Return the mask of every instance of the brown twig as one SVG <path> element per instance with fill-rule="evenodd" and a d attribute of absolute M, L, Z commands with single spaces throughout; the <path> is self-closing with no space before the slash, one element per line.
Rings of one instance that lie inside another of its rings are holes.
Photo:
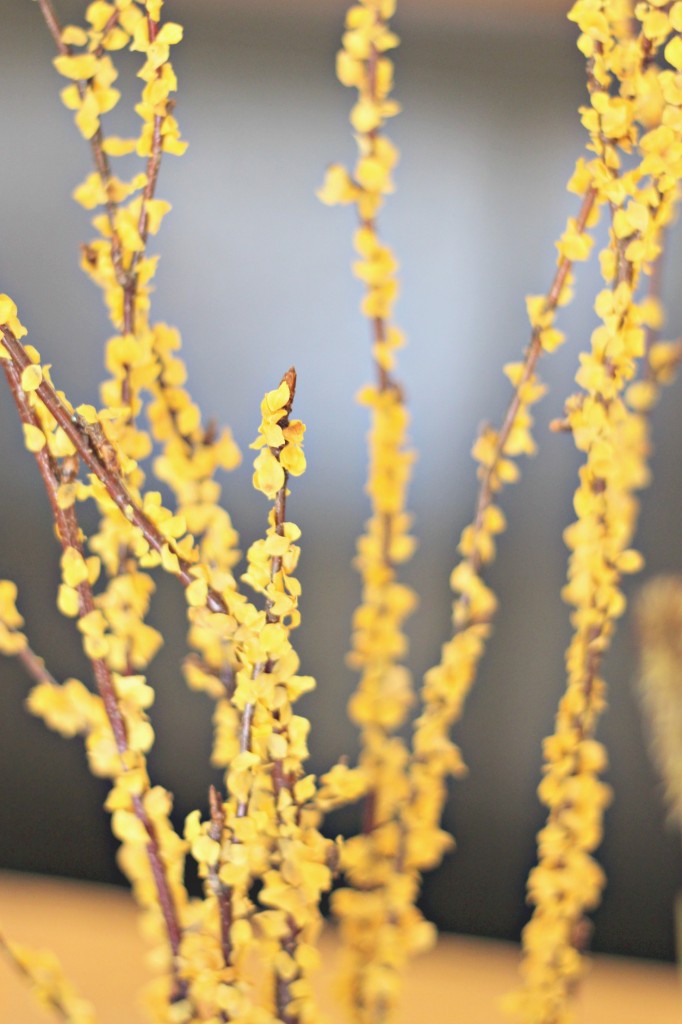
<path fill-rule="evenodd" d="M 232 896 L 231 888 L 225 885 L 220 879 L 218 868 L 214 865 L 209 865 L 209 885 L 217 900 L 219 917 L 221 949 L 225 966 L 232 966 L 232 943 L 230 933 L 233 921 Z M 209 802 L 211 822 L 208 832 L 209 838 L 216 842 L 221 843 L 225 824 L 225 814 L 222 797 L 216 787 L 211 785 L 209 791 Z"/>
<path fill-rule="evenodd" d="M 130 268 L 128 272 L 128 281 L 124 289 L 124 333 L 131 333 L 135 332 L 134 308 L 138 284 L 138 264 L 145 256 L 148 239 L 149 220 L 147 210 L 149 201 L 154 198 L 161 163 L 163 138 L 162 128 L 166 113 L 162 115 L 155 115 L 152 134 L 151 151 L 146 163 L 146 183 L 142 194 L 138 226 L 138 230 L 142 243 L 142 249 L 133 253 Z M 130 367 L 126 366 L 126 375 L 123 387 L 123 400 L 130 403 Z M 147 16 L 147 20 L 150 42 L 155 40 L 160 24 Z M 158 79 L 162 72 L 160 67 L 156 73 Z"/>
<path fill-rule="evenodd" d="M 116 215 L 120 204 L 111 197 L 112 175 L 110 162 L 104 148 L 104 135 L 100 126 L 90 141 L 91 150 L 95 167 L 100 177 L 106 196 L 105 208 L 111 234 L 112 260 L 117 283 L 123 292 L 123 334 L 135 334 L 135 306 L 139 280 L 138 267 L 146 252 L 148 237 L 148 225 L 147 204 L 154 197 L 162 156 L 162 128 L 165 115 L 155 115 L 151 151 L 146 163 L 146 182 L 142 195 L 138 231 L 144 247 L 133 254 L 129 268 L 125 268 L 123 262 L 123 248 L 116 227 Z M 38 0 L 44 20 L 60 54 L 66 56 L 72 55 L 72 48 L 62 40 L 62 29 L 51 0 Z M 122 404 L 129 408 L 131 417 L 133 413 L 130 375 L 131 367 L 125 364 L 121 393 Z M 103 30 L 102 41 L 95 51 L 96 56 L 102 56 L 103 42 L 109 32 L 116 24 L 119 14 L 118 8 L 111 15 Z M 159 24 L 148 17 L 149 36 L 152 43 L 157 35 Z M 89 81 L 78 81 L 77 87 L 82 99 L 89 86 Z"/>
<path fill-rule="evenodd" d="M 395 566 L 390 554 L 394 527 L 394 517 L 390 512 L 377 513 L 381 534 L 380 548 L 382 561 L 388 578 L 394 573 Z M 378 359 L 374 358 L 374 364 L 379 392 L 383 394 L 390 391 L 394 392 L 399 402 L 404 405 L 404 394 L 402 388 Z M 376 792 L 370 789 L 364 798 L 362 817 L 362 831 L 366 834 L 372 833 L 377 824 L 375 814 L 378 802 Z M 370 97 L 374 102 L 378 102 L 377 79 L 377 69 L 379 54 L 376 45 L 372 42 L 368 59 L 367 70 Z M 387 317 L 376 316 L 371 319 L 372 338 L 375 348 L 384 344 L 387 336 Z M 376 217 L 361 218 L 360 225 L 374 235 L 378 234 Z M 371 147 L 374 145 L 380 132 L 375 128 L 366 134 Z M 377 23 L 383 22 L 382 15 L 377 11 L 376 18 Z"/>
<path fill-rule="evenodd" d="M 63 42 L 62 37 L 62 29 L 53 6 L 50 0 L 38 0 L 39 5 L 44 19 L 57 48 L 61 55 L 68 56 L 72 53 L 71 47 Z"/>
<path fill-rule="evenodd" d="M 154 196 L 161 164 L 163 139 L 161 131 L 164 117 L 156 114 L 154 121 L 151 152 L 147 160 L 146 171 L 147 182 L 142 194 L 142 202 L 138 226 L 138 230 L 143 243 L 146 249 L 149 226 L 146 205 Z M 144 251 L 134 253 L 132 265 L 132 272 L 136 270 L 137 264 L 144 255 Z"/>
<path fill-rule="evenodd" d="M 299 1024 L 299 1014 L 290 1010 L 292 1000 L 291 979 L 285 979 L 275 968 L 274 973 L 274 996 L 278 1019 L 284 1024 Z M 274 527 L 277 534 L 283 537 L 286 521 L 286 505 L 288 473 L 284 470 L 284 483 L 276 494 L 274 502 Z M 280 792 L 285 789 L 293 790 L 295 779 L 285 773 L 282 760 L 274 759 L 272 767 L 272 781 L 276 804 Z M 250 750 L 252 724 L 255 711 L 255 703 L 251 702 L 245 706 L 242 716 L 240 732 L 240 751 Z M 285 415 L 278 423 L 283 429 L 287 427 L 295 395 L 297 376 L 293 366 L 284 375 L 282 379 L 289 387 L 289 398 L 285 407 Z M 297 949 L 299 929 L 290 915 L 287 919 L 288 933 L 280 939 L 281 948 L 293 958 Z M 272 557 L 270 579 L 273 583 L 282 570 L 282 556 Z M 254 677 L 273 671 L 273 663 L 269 659 L 254 668 Z M 272 624 L 280 621 L 280 617 L 272 612 L 273 603 L 269 598 L 266 602 L 266 622 Z M 236 810 L 236 817 L 244 817 L 248 812 L 248 799 L 239 801 Z M 271 452 L 278 460 L 281 449 L 272 447 Z M 275 720 L 280 718 L 278 712 L 274 712 Z M 278 822 L 282 821 L 278 812 Z"/>
<path fill-rule="evenodd" d="M 178 974 L 178 959 L 180 950 L 181 930 L 172 893 L 166 874 L 154 825 L 148 815 L 141 797 L 135 794 L 132 799 L 135 814 L 144 827 L 149 838 L 146 849 L 173 957 L 174 999 L 184 998 L 188 987 Z M 59 506 L 58 493 L 61 480 L 59 467 L 46 446 L 34 454 L 54 515 L 58 537 L 63 549 L 73 548 L 82 554 L 82 541 L 74 508 L 63 509 Z M 95 680 L 122 762 L 129 749 L 125 721 L 119 706 L 112 675 L 104 659 L 90 657 Z M 40 429 L 39 421 L 29 403 L 21 385 L 20 373 L 13 361 L 4 359 L 2 364 L 21 422 Z M 90 582 L 85 581 L 77 585 L 80 619 L 96 610 Z M 31 663 L 30 670 L 39 669 L 39 664 Z"/>
<path fill-rule="evenodd" d="M 43 378 L 35 392 L 75 447 L 79 457 L 104 486 L 110 498 L 128 521 L 138 528 L 151 548 L 160 554 L 166 548 L 178 558 L 178 570 L 176 575 L 185 588 L 195 579 L 191 574 L 192 563 L 177 553 L 172 542 L 168 541 L 150 518 L 146 515 L 122 478 L 112 467 L 98 446 L 97 441 L 81 417 L 70 412 L 51 384 Z M 4 343 L 11 357 L 12 362 L 20 374 L 31 362 L 23 346 L 6 325 L 0 325 Z M 217 591 L 209 588 L 206 603 L 210 611 L 227 614 L 227 607 L 223 598 Z"/>
<path fill-rule="evenodd" d="M 16 653 L 17 658 L 22 664 L 28 675 L 32 677 L 36 683 L 41 684 L 46 683 L 51 686 L 58 687 L 60 685 L 46 666 L 44 660 L 35 653 L 27 642 L 26 646 Z"/>
<path fill-rule="evenodd" d="M 108 157 L 103 147 L 104 137 L 100 126 L 89 142 L 95 167 L 100 176 L 107 197 L 105 208 L 111 232 L 112 246 L 112 261 L 117 282 L 124 290 L 128 281 L 128 273 L 123 265 L 121 244 L 115 225 L 115 221 L 118 205 L 111 197 L 112 174 Z M 62 29 L 51 0 L 38 0 L 43 17 L 57 49 L 61 56 L 71 56 L 73 52 L 71 46 L 64 43 L 61 37 Z M 78 81 L 76 85 L 80 96 L 84 97 L 88 87 L 88 81 Z"/>
<path fill-rule="evenodd" d="M 277 493 L 274 500 L 275 528 L 277 534 L 283 537 L 286 518 L 286 501 L 288 473 L 284 470 L 284 483 Z M 245 705 L 241 720 L 239 741 L 241 753 L 250 750 L 252 725 L 255 712 L 255 703 L 250 702 Z M 286 415 L 279 422 L 283 429 L 288 425 L 296 388 L 296 370 L 292 367 L 284 375 L 281 382 L 288 385 L 290 394 L 285 410 Z M 274 556 L 271 563 L 270 579 L 273 583 L 282 568 L 282 556 Z M 266 622 L 270 624 L 278 622 L 280 618 L 272 613 L 272 601 L 266 600 Z M 271 671 L 272 665 L 269 660 L 254 667 L 254 677 Z M 237 806 L 236 817 L 244 817 L 248 811 L 248 800 L 240 800 Z M 278 459 L 280 450 L 272 448 L 272 454 Z"/>
<path fill-rule="evenodd" d="M 485 512 L 492 500 L 492 482 L 495 471 L 503 454 L 521 404 L 521 395 L 524 387 L 532 377 L 542 352 L 541 335 L 541 328 L 535 327 L 532 332 L 530 341 L 525 355 L 522 374 L 516 386 L 506 411 L 495 443 L 494 456 L 481 475 L 473 522 L 475 534 L 479 532 L 482 526 Z M 573 265 L 571 260 L 561 257 L 546 297 L 545 311 L 552 312 L 556 310 L 564 285 Z M 597 193 L 595 188 L 590 188 L 584 196 L 576 223 L 576 233 L 583 233 L 593 208 Z M 481 567 L 481 559 L 478 549 L 474 543 L 474 551 L 470 559 L 472 566 L 477 573 Z"/>
<path fill-rule="evenodd" d="M 277 1013 L 277 1019 L 283 1024 L 299 1024 L 300 1018 L 298 1012 L 289 1010 L 292 1000 L 291 981 L 284 978 L 279 974 L 275 975 L 275 1002 Z M 296 954 L 300 929 L 290 917 L 288 919 L 289 933 L 280 940 L 282 950 L 294 959 Z"/>

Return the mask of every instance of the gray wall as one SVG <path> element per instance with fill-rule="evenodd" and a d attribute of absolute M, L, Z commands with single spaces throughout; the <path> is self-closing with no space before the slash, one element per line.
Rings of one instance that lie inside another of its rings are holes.
<path fill-rule="evenodd" d="M 348 566 L 367 510 L 364 494 L 366 414 L 353 405 L 353 394 L 372 375 L 367 332 L 357 310 L 361 288 L 350 276 L 352 212 L 322 207 L 313 196 L 329 161 L 354 159 L 347 121 L 350 96 L 332 77 L 342 4 L 312 18 L 293 4 L 249 13 L 240 5 L 168 0 L 167 13 L 188 25 L 175 61 L 181 84 L 178 115 L 191 146 L 185 158 L 165 161 L 158 193 L 175 204 L 157 241 L 162 255 L 153 310 L 182 331 L 192 390 L 207 412 L 230 424 L 244 449 L 256 433 L 260 397 L 292 362 L 298 369 L 297 413 L 306 421 L 309 472 L 294 485 L 289 514 L 303 527 L 301 652 L 305 669 L 318 677 L 319 690 L 305 705 L 313 720 L 313 763 L 318 771 L 355 746 L 352 730 L 341 723 L 354 680 L 342 664 L 359 583 Z M 472 513 L 475 474 L 468 450 L 482 420 L 498 420 L 509 390 L 499 367 L 522 352 L 528 337 L 523 296 L 547 287 L 554 263 L 553 243 L 577 202 L 563 190 L 584 140 L 575 110 L 584 97 L 583 74 L 569 25 L 510 33 L 483 28 L 425 28 L 411 18 L 398 56 L 397 93 L 406 108 L 392 129 L 403 156 L 381 227 L 401 259 L 404 287 L 397 315 L 411 342 L 401 361 L 419 453 L 411 500 L 422 545 L 407 575 L 422 597 L 412 624 L 411 664 L 417 679 L 432 664 L 449 629 L 448 576 L 459 531 Z M 542 737 L 550 731 L 563 677 L 568 614 L 559 597 L 566 557 L 560 533 L 569 521 L 577 464 L 569 439 L 546 430 L 571 389 L 578 348 L 589 339 L 596 271 L 580 268 L 578 304 L 561 317 L 572 341 L 541 368 L 552 390 L 537 412 L 541 453 L 523 466 L 522 484 L 503 499 L 510 523 L 490 580 L 501 596 L 502 614 L 458 734 L 470 776 L 454 788 L 445 820 L 457 837 L 458 851 L 426 884 L 424 905 L 444 928 L 514 937 L 525 919 L 524 884 L 542 814 L 535 797 Z M 87 155 L 56 95 L 60 83 L 50 64 L 52 48 L 34 3 L 1 0 L 0 73 L 2 158 L 0 288 L 14 296 L 35 344 L 76 401 L 92 400 L 100 377 L 102 344 L 111 332 L 95 292 L 77 268 L 77 245 L 90 237 L 88 216 L 67 197 L 89 169 Z M 609 777 L 616 791 L 602 854 L 610 881 L 598 920 L 595 947 L 658 957 L 672 956 L 671 900 L 679 882 L 679 842 L 665 827 L 656 781 L 647 761 L 633 690 L 634 648 L 627 620 L 606 665 L 612 704 L 601 731 L 612 756 Z M 104 787 L 85 773 L 82 748 L 48 733 L 21 709 L 27 684 L 14 664 L 1 663 L 0 866 L 103 879 L 116 878 L 107 824 L 99 809 Z M 17 579 L 30 634 L 57 676 L 88 675 L 68 625 L 53 611 L 58 559 L 45 500 L 33 464 L 25 454 L 10 398 L 1 391 L 0 576 Z M 178 672 L 179 649 L 165 649 L 155 663 L 157 746 L 152 757 L 155 775 L 175 792 L 179 819 L 205 797 L 204 754 L 210 742 L 209 705 L 186 690 Z M 650 572 L 682 567 L 677 511 L 682 483 L 678 450 L 679 404 L 671 392 L 655 415 L 657 482 L 644 498 L 641 539 Z M 246 545 L 262 531 L 266 503 L 250 489 L 248 465 L 225 481 L 226 499 Z M 161 581 L 153 619 L 183 633 L 183 600 L 172 582 Z M 679 239 L 666 266 L 671 334 L 680 333 Z M 124 114 L 115 113 L 115 129 L 125 131 Z M 330 827 L 353 826 L 348 814 Z"/>

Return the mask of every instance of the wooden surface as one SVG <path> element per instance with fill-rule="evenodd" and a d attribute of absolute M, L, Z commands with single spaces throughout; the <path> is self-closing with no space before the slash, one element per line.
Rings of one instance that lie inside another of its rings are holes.
<path fill-rule="evenodd" d="M 102 886 L 0 872 L 0 927 L 8 938 L 50 948 L 59 955 L 70 978 L 96 1006 L 99 1024 L 141 1024 L 144 1018 L 135 1004 L 136 993 L 148 978 L 144 960 L 145 949 L 136 927 L 135 910 L 129 896 L 123 891 Z M 503 1024 L 505 1018 L 497 1007 L 498 998 L 516 985 L 518 950 L 511 944 L 445 935 L 434 952 L 420 959 L 407 974 L 405 997 L 397 1024 Z M 682 993 L 674 966 L 610 957 L 596 956 L 576 1002 L 576 1024 L 682 1024 Z M 23 982 L 5 962 L 0 959 L 0 1024 L 45 1024 L 53 1017 L 34 1003 Z M 333 936 L 326 936 L 324 959 L 331 967 L 320 974 L 321 1004 L 332 1020 L 342 1020 L 335 1012 L 330 980 L 334 951 Z"/>

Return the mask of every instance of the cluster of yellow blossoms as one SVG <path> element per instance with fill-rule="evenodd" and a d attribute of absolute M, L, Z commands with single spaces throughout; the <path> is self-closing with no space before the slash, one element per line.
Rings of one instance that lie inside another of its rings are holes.
<path fill-rule="evenodd" d="M 99 694 L 92 694 L 76 679 L 59 686 L 29 648 L 15 604 L 16 588 L 6 580 L 0 587 L 3 653 L 20 655 L 37 680 L 27 706 L 65 736 L 84 732 L 92 771 L 115 780 L 105 805 L 112 814 L 112 829 L 121 843 L 118 859 L 147 915 L 145 929 L 156 946 L 154 961 L 164 974 L 149 996 L 155 1020 L 204 1021 L 238 1018 L 265 1024 L 274 1019 L 310 1021 L 315 1015 L 308 975 L 315 962 L 321 893 L 331 885 L 336 847 L 319 833 L 315 778 L 303 774 L 309 723 L 291 710 L 296 698 L 314 686 L 312 678 L 298 675 L 298 659 L 288 639 L 298 621 L 297 600 L 301 589 L 293 575 L 298 557 L 298 527 L 284 519 L 288 476 L 303 472 L 302 423 L 289 417 L 295 383 L 293 371 L 263 400 L 253 484 L 274 502 L 266 538 L 250 547 L 244 581 L 266 599 L 260 610 L 229 586 L 219 595 L 211 565 L 201 565 L 182 528 L 172 527 L 155 491 L 138 498 L 117 470 L 101 464 L 98 482 L 110 504 L 108 516 L 127 554 L 100 595 L 92 593 L 100 568 L 99 558 L 85 559 L 72 498 L 66 504 L 58 495 L 63 467 L 50 450 L 61 418 L 84 456 L 89 451 L 78 437 L 83 410 L 77 412 L 49 384 L 49 369 L 42 368 L 35 388 L 32 370 L 37 367 L 15 336 L 23 332 L 10 299 L 1 297 L 4 343 L 0 356 L 25 424 L 42 433 L 43 444 L 33 448 L 52 501 L 63 549 L 59 607 L 77 617 L 85 651 L 92 663 Z M 149 577 L 132 568 L 152 552 L 185 582 L 193 633 L 229 641 L 222 665 L 200 670 L 207 677 L 226 679 L 220 699 L 232 709 L 230 731 L 222 718 L 213 760 L 226 765 L 226 801 L 212 790 L 210 820 L 202 824 L 198 811 L 189 816 L 183 840 L 170 826 L 171 795 L 150 783 L 145 760 L 154 738 L 146 713 L 155 694 L 137 669 L 144 667 L 158 645 L 143 622 L 150 596 Z M 253 983 L 244 980 L 244 959 L 256 946 L 273 974 L 272 1011 L 256 1003 Z M 207 882 L 207 899 L 189 902 L 183 883 L 185 855 L 189 848 Z M 262 883 L 257 913 L 249 894 L 256 879 Z M 109 492 L 127 497 L 123 516 Z M 193 562 L 177 554 L 181 544 Z M 102 510 L 106 497 L 95 495 Z"/>
<path fill-rule="evenodd" d="M 579 161 L 568 188 L 584 197 L 579 217 L 570 218 L 558 246 L 557 272 L 547 294 L 527 298 L 532 337 L 523 361 L 504 367 L 515 391 L 500 429 L 485 427 L 472 450 L 479 467 L 480 488 L 474 520 L 463 532 L 459 546 L 461 559 L 452 574 L 454 636 L 443 648 L 440 664 L 427 673 L 410 755 L 401 740 L 384 741 L 379 723 L 401 723 L 411 696 L 404 675 L 396 676 L 391 638 L 375 630 L 377 678 L 387 681 L 384 690 L 361 685 L 350 709 L 367 731 L 363 759 L 369 791 L 369 834 L 349 841 L 342 862 L 356 891 L 340 890 L 335 904 L 352 954 L 348 980 L 358 1020 L 382 1020 L 395 1000 L 398 973 L 411 942 L 403 914 L 415 897 L 419 873 L 437 863 L 451 839 L 439 828 L 448 775 L 463 771 L 460 754 L 450 737 L 476 673 L 498 602 L 480 573 L 495 558 L 496 536 L 506 527 L 503 512 L 494 499 L 503 486 L 518 479 L 517 456 L 535 452 L 530 408 L 545 392 L 534 370 L 542 352 L 552 352 L 565 339 L 554 323 L 557 308 L 572 298 L 572 263 L 589 258 L 594 243 L 588 234 L 605 204 L 613 210 L 611 243 L 599 258 L 609 289 L 600 295 L 595 306 L 605 325 L 594 334 L 592 355 L 582 357 L 578 382 L 589 395 L 568 404 L 565 424 L 588 457 L 575 503 L 581 520 L 565 536 L 573 552 L 565 599 L 575 605 L 576 638 L 568 654 L 569 690 L 558 719 L 558 736 L 546 744 L 547 774 L 540 793 L 554 816 L 566 819 L 541 833 L 541 855 L 550 852 L 530 878 L 530 898 L 539 908 L 527 931 L 526 993 L 511 1003 L 531 1021 L 554 1022 L 536 1008 L 544 998 L 532 990 L 546 983 L 563 1007 L 579 960 L 572 943 L 584 911 L 597 903 L 602 875 L 587 853 L 597 845 L 607 790 L 595 777 L 605 763 L 605 753 L 592 737 L 602 689 L 597 664 L 623 606 L 619 575 L 639 569 L 640 557 L 629 549 L 637 516 L 633 492 L 646 484 L 647 424 L 645 417 L 675 362 L 670 345 L 649 345 L 646 378 L 633 382 L 636 358 L 643 355 L 643 337 L 660 325 L 661 314 L 654 300 L 632 301 L 640 275 L 649 272 L 660 251 L 661 232 L 671 217 L 679 177 L 678 88 L 675 72 L 659 72 L 653 60 L 659 47 L 676 72 L 682 63 L 678 4 L 638 4 L 641 33 L 633 32 L 633 7 L 624 0 L 585 0 L 570 15 L 581 26 L 580 48 L 587 58 L 591 105 L 582 113 L 596 159 Z M 396 5 L 365 2 L 351 7 L 336 70 L 341 83 L 358 88 L 359 98 L 351 113 L 361 155 L 353 174 L 336 165 L 330 168 L 320 198 L 329 203 L 356 203 L 360 220 L 355 246 L 364 257 L 374 254 L 374 265 L 353 268 L 369 287 L 363 310 L 370 318 L 391 309 L 385 294 L 377 307 L 371 291 L 376 282 L 392 287 L 396 261 L 375 239 L 373 220 L 384 192 L 392 191 L 393 149 L 378 132 L 397 108 L 387 100 L 393 72 L 382 51 L 398 42 L 385 24 Z M 370 434 L 370 496 L 390 492 L 390 474 L 382 480 L 376 435 Z M 372 395 L 389 388 L 394 355 L 376 343 L 383 336 L 375 321 L 375 355 L 380 385 Z M 629 153 L 638 142 L 641 166 L 621 172 L 618 150 Z M 561 905 L 559 874 L 573 890 L 567 909 Z M 383 756 L 371 759 L 371 739 L 382 738 Z M 568 837 L 559 850 L 555 832 L 563 827 Z M 368 694 L 395 698 L 364 705 Z M 630 461 L 611 458 L 614 451 L 629 451 Z M 354 651 L 352 663 L 366 671 L 366 662 Z M 540 926 L 543 905 L 554 917 Z M 359 621 L 376 623 L 362 607 Z M 381 520 L 375 520 L 375 537 L 381 536 Z M 646 129 L 640 139 L 635 121 Z M 391 455 L 399 472 L 399 454 Z"/>
<path fill-rule="evenodd" d="M 352 650 L 347 662 L 360 673 L 359 686 L 349 702 L 349 715 L 361 729 L 361 751 L 357 772 L 365 790 L 362 833 L 345 842 L 340 862 L 349 886 L 336 891 L 331 904 L 338 920 L 343 951 L 342 990 L 357 1021 L 374 1024 L 387 1018 L 399 995 L 401 969 L 410 954 L 429 945 L 434 935 L 415 907 L 417 880 L 404 870 L 406 834 L 399 817 L 409 794 L 409 753 L 404 738 L 398 734 L 414 701 L 411 675 L 403 663 L 408 647 L 402 624 L 417 604 L 414 592 L 397 578 L 397 567 L 412 555 L 415 546 L 406 509 L 406 492 L 414 456 L 407 446 L 408 415 L 401 387 L 394 375 L 396 350 L 404 344 L 402 332 L 392 323 L 393 307 L 398 295 L 397 260 L 378 234 L 377 217 L 385 196 L 393 191 L 392 172 L 399 154 L 383 132 L 386 120 L 400 110 L 391 96 L 394 65 L 386 54 L 400 42 L 387 23 L 395 11 L 395 0 L 363 0 L 349 8 L 336 67 L 340 83 L 358 90 L 350 118 L 360 152 L 352 174 L 339 165 L 331 165 L 318 195 L 325 204 L 354 204 L 359 219 L 353 242 L 359 258 L 353 265 L 354 274 L 366 286 L 360 309 L 370 324 L 376 383 L 362 389 L 358 401 L 370 409 L 368 493 L 372 514 L 358 543 L 356 565 L 362 577 L 362 598 L 353 618 Z"/>
<path fill-rule="evenodd" d="M 107 344 L 103 408 L 71 405 L 32 346 L 20 343 L 26 332 L 9 297 L 0 295 L 1 361 L 23 423 L 26 446 L 35 455 L 55 517 L 62 553 L 58 607 L 75 620 L 96 679 L 96 695 L 76 679 L 58 684 L 23 635 L 12 583 L 2 584 L 0 642 L 4 653 L 19 656 L 36 681 L 27 706 L 65 736 L 84 734 L 91 770 L 113 780 L 106 803 L 120 847 L 118 858 L 142 907 L 159 979 L 149 988 L 148 1009 L 156 1021 L 307 1021 L 315 1017 L 308 975 L 315 964 L 321 893 L 331 885 L 336 845 L 320 835 L 314 776 L 304 774 L 309 723 L 291 709 L 297 698 L 315 685 L 302 674 L 288 634 L 298 623 L 298 528 L 285 517 L 288 478 L 304 472 L 303 424 L 290 416 L 296 382 L 293 370 L 263 400 L 253 484 L 273 502 L 267 536 L 249 549 L 244 580 L 259 597 L 261 608 L 246 598 L 232 572 L 238 558 L 237 535 L 220 504 L 216 470 L 233 468 L 241 458 L 229 432 L 202 426 L 200 411 L 187 394 L 178 331 L 149 321 L 149 287 L 158 259 L 147 255 L 147 244 L 170 205 L 154 197 L 162 153 L 183 153 L 170 96 L 177 84 L 169 59 L 170 47 L 182 37 L 181 27 L 161 21 L 162 0 L 94 2 L 86 10 L 87 28 L 60 27 L 49 0 L 40 4 L 58 48 L 57 70 L 74 82 L 61 95 L 91 147 L 96 169 L 74 195 L 87 209 L 104 208 L 93 222 L 101 236 L 83 249 L 82 266 L 103 291 L 116 334 Z M 155 737 L 147 714 L 155 696 L 145 673 L 163 638 L 145 620 L 155 585 L 149 571 L 159 566 L 179 578 L 187 595 L 191 648 L 185 667 L 188 683 L 216 700 L 214 764 L 226 767 L 224 795 L 211 789 L 209 820 L 190 814 L 182 837 L 170 825 L 171 794 L 150 781 L 145 760 Z M 106 138 L 100 119 L 118 100 L 110 51 L 125 47 L 142 53 L 141 135 L 136 139 Z M 145 161 L 145 169 L 126 184 L 111 174 L 109 157 L 135 152 Z M 184 884 L 185 860 L 190 851 L 207 883 L 205 900 L 189 900 Z M 174 508 L 165 507 L 158 491 L 146 489 L 142 461 L 155 451 L 153 470 L 174 496 Z M 77 506 L 93 498 L 101 515 L 98 530 L 86 540 L 78 523 Z M 247 976 L 243 961 L 257 948 L 272 984 Z M 253 884 L 260 883 L 257 905 L 252 899 Z M 150 430 L 138 425 L 144 411 Z"/>
<path fill-rule="evenodd" d="M 586 193 L 579 218 L 570 220 L 559 244 L 559 267 L 549 294 L 528 299 L 533 334 L 525 360 L 504 368 L 515 390 L 501 430 L 484 429 L 472 452 L 479 465 L 480 493 L 474 520 L 463 532 L 459 548 L 462 558 L 450 578 L 456 597 L 453 614 L 454 637 L 443 649 L 441 663 L 428 672 L 422 692 L 424 710 L 416 722 L 411 753 L 401 737 L 390 734 L 400 728 L 413 701 L 409 672 L 400 662 L 407 650 L 401 624 L 416 602 L 414 594 L 395 580 L 395 565 L 411 554 L 414 544 L 406 533 L 405 490 L 411 454 L 405 449 L 406 412 L 401 389 L 392 377 L 396 348 L 403 344 L 402 334 L 388 321 L 397 292 L 396 262 L 390 250 L 377 239 L 375 219 L 384 195 L 393 191 L 391 172 L 398 158 L 394 146 L 381 134 L 386 118 L 398 112 L 399 106 L 389 99 L 394 70 L 385 52 L 399 43 L 387 23 L 395 10 L 394 0 L 366 0 L 350 8 L 336 69 L 340 82 L 359 91 L 350 118 L 359 145 L 359 157 L 352 174 L 337 164 L 329 168 L 319 196 L 326 203 L 356 204 L 359 220 L 354 246 L 363 259 L 353 270 L 368 288 L 361 309 L 371 322 L 378 384 L 361 392 L 360 400 L 371 406 L 369 493 L 374 514 L 359 545 L 358 565 L 363 576 L 363 601 L 355 617 L 351 664 L 362 672 L 360 686 L 350 702 L 350 715 L 363 728 L 360 767 L 367 789 L 364 833 L 345 843 L 341 864 L 352 887 L 336 892 L 333 907 L 340 921 L 347 962 L 344 986 L 358 1020 L 375 1022 L 387 1019 L 396 1001 L 407 956 L 429 945 L 434 935 L 414 906 L 421 872 L 437 864 L 452 840 L 440 827 L 448 775 L 464 771 L 460 755 L 449 734 L 472 684 L 496 606 L 496 598 L 481 577 L 481 569 L 495 557 L 495 536 L 505 528 L 504 515 L 492 496 L 519 476 L 514 457 L 535 452 L 530 408 L 545 391 L 534 373 L 539 354 L 555 349 L 564 338 L 554 325 L 556 307 L 570 300 L 571 262 L 588 257 L 593 242 L 585 232 L 595 221 L 592 191 Z"/>
<path fill-rule="evenodd" d="M 564 533 L 571 554 L 564 598 L 571 606 L 574 635 L 566 656 L 568 684 L 558 710 L 554 733 L 544 743 L 545 768 L 538 794 L 550 813 L 538 837 L 539 862 L 529 876 L 528 897 L 535 910 L 524 932 L 523 989 L 508 1000 L 509 1009 L 527 1024 L 562 1024 L 572 1018 L 567 1001 L 582 971 L 581 954 L 587 929 L 584 915 L 598 904 L 605 876 L 591 854 L 601 840 L 603 815 L 610 789 L 598 778 L 606 763 L 606 751 L 594 737 L 596 725 L 606 699 L 600 664 L 625 605 L 620 578 L 641 568 L 642 558 L 631 546 L 637 522 L 636 491 L 648 483 L 647 459 L 650 447 L 647 414 L 656 400 L 659 385 L 668 381 L 676 358 L 675 345 L 653 342 L 653 333 L 661 324 L 661 311 L 655 298 L 637 299 L 638 291 L 660 255 L 663 231 L 673 218 L 682 166 L 682 39 L 682 5 L 641 2 L 634 7 L 623 0 L 578 0 L 569 16 L 580 28 L 579 47 L 587 57 L 590 104 L 581 111 L 594 157 L 579 168 L 579 175 L 594 192 L 596 203 L 611 208 L 609 242 L 599 256 L 606 287 L 596 296 L 595 309 L 600 322 L 592 335 L 591 351 L 582 355 L 576 380 L 581 390 L 566 403 L 566 417 L 559 427 L 569 431 L 584 459 L 573 504 L 578 519 Z M 670 67 L 655 64 L 659 49 Z M 646 368 L 640 380 L 635 379 L 640 359 Z"/>

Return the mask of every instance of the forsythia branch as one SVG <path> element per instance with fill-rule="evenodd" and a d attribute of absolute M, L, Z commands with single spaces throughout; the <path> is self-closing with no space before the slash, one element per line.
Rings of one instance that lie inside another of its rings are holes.
<path fill-rule="evenodd" d="M 39 1002 L 53 1010 L 58 1017 L 67 1024 L 97 1024 L 94 1010 L 89 1002 L 79 996 L 74 987 L 65 977 L 59 960 L 52 952 L 44 950 L 36 950 L 26 945 L 8 940 L 0 931 L 0 950 L 15 969 L 26 978 Z"/>

